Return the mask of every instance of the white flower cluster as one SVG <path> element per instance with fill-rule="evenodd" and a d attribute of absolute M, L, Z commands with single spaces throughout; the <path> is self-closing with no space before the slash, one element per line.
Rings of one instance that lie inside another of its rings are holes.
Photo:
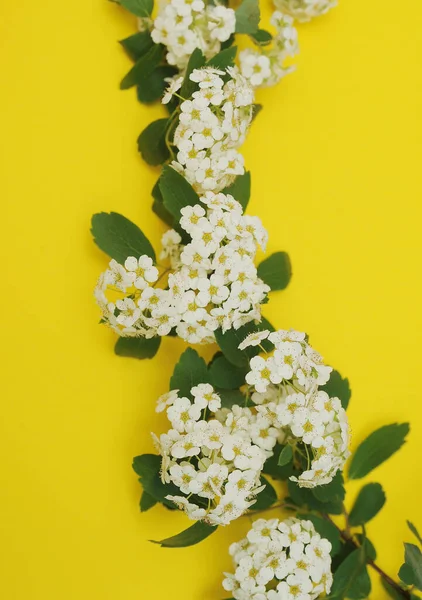
<path fill-rule="evenodd" d="M 221 327 L 224 332 L 231 328 L 236 329 L 253 320 L 261 321 L 261 304 L 270 289 L 258 276 L 254 261 L 259 246 L 265 249 L 267 234 L 259 218 L 242 214 L 242 207 L 231 195 L 208 193 L 200 199 L 201 203 L 181 209 L 180 227 L 190 235 L 191 242 L 183 246 L 181 236 L 174 230 L 167 231 L 162 238 L 163 249 L 159 259 L 169 259 L 170 266 L 166 290 L 155 287 L 159 277 L 158 269 L 153 265 L 152 259 L 146 256 L 128 258 L 123 266 L 112 260 L 107 271 L 100 276 L 95 292 L 95 297 L 103 312 L 103 321 L 124 337 L 141 337 L 166 336 L 174 327 L 178 336 L 192 344 L 215 342 L 214 330 Z M 106 296 L 107 291 L 125 296 L 112 302 Z"/>
<path fill-rule="evenodd" d="M 161 476 L 164 482 L 171 482 L 178 487 L 183 495 L 167 496 L 193 520 L 202 520 L 213 525 L 226 525 L 243 514 L 253 504 L 255 495 L 263 489 L 259 479 L 266 455 L 251 440 L 246 423 L 241 419 L 235 419 L 233 414 L 228 414 L 223 423 L 214 417 L 221 404 L 220 399 L 210 384 L 199 384 L 191 389 L 192 401 L 185 397 L 180 398 L 176 389 L 159 398 L 157 411 L 165 410 L 173 428 L 154 440 L 162 458 Z M 207 413 L 212 417 L 208 420 L 203 419 Z"/>
<path fill-rule="evenodd" d="M 241 348 L 256 345 L 266 339 L 274 345 L 274 350 L 265 357 L 256 356 L 251 359 L 250 364 L 251 369 L 246 376 L 246 382 L 251 386 L 253 402 L 257 405 L 256 409 L 268 426 L 266 436 L 269 449 L 274 446 L 282 430 L 285 436 L 285 443 L 291 443 L 294 448 L 299 444 L 305 444 L 307 467 L 298 478 L 290 477 L 302 487 L 313 487 L 329 483 L 348 458 L 349 428 L 347 417 L 339 398 L 330 398 L 326 392 L 318 389 L 318 385 L 324 385 L 328 380 L 332 369 L 324 365 L 321 357 L 305 340 L 305 334 L 294 331 L 280 330 L 272 333 L 265 331 L 252 334 L 241 344 Z"/>
<path fill-rule="evenodd" d="M 224 589 L 230 592 L 235 600 L 314 600 L 329 593 L 332 585 L 331 562 L 331 543 L 317 533 L 311 521 L 290 518 L 284 521 L 259 519 L 254 522 L 246 538 L 230 546 L 229 551 L 233 559 L 235 573 L 225 573 L 223 584 Z"/>
<path fill-rule="evenodd" d="M 183 100 L 180 107 L 179 123 L 174 133 L 173 143 L 176 148 L 176 160 L 171 165 L 185 177 L 198 193 L 204 193 L 209 190 L 217 192 L 232 184 L 236 176 L 244 173 L 244 158 L 237 150 L 244 141 L 252 119 L 254 95 L 252 86 L 240 73 L 236 67 L 226 69 L 231 79 L 224 83 L 225 72 L 209 67 L 194 70 L 190 75 L 190 79 L 197 84 L 199 89 L 192 94 L 192 98 Z"/>
<path fill-rule="evenodd" d="M 337 0 L 274 0 L 275 6 L 281 11 L 290 15 L 299 22 L 307 22 L 314 18 L 326 13 L 337 5 Z"/>
<path fill-rule="evenodd" d="M 125 337 L 143 336 L 149 338 L 155 335 L 165 335 L 170 332 L 173 324 L 171 314 L 167 320 L 167 315 L 163 314 L 161 319 L 159 314 L 154 312 L 162 300 L 166 290 L 155 289 L 154 284 L 158 281 L 159 273 L 150 257 L 143 255 L 138 259 L 134 257 L 127 257 L 124 266 L 117 263 L 114 259 L 110 261 L 108 268 L 99 278 L 94 294 L 98 304 L 102 310 L 102 321 L 113 329 L 118 334 Z M 117 297 L 123 294 L 124 297 L 112 301 L 107 297 L 106 292 L 111 293 Z"/>
<path fill-rule="evenodd" d="M 260 50 L 246 49 L 239 53 L 240 70 L 243 76 L 250 82 L 253 87 L 266 86 L 271 86 L 277 83 L 293 69 L 282 66 L 285 60 L 289 56 L 291 57 L 297 54 L 298 50 L 297 30 L 293 25 L 293 18 L 276 10 L 271 17 L 271 24 L 275 27 L 277 32 L 269 48 L 263 46 Z"/>
<path fill-rule="evenodd" d="M 236 23 L 235 11 L 222 5 L 205 4 L 203 0 L 171 0 L 163 6 L 155 20 L 151 35 L 154 43 L 166 45 L 167 51 L 167 60 L 170 65 L 175 65 L 181 70 L 185 69 L 192 53 L 198 47 L 208 59 L 218 53 L 221 48 L 221 42 L 226 42 L 235 31 Z"/>

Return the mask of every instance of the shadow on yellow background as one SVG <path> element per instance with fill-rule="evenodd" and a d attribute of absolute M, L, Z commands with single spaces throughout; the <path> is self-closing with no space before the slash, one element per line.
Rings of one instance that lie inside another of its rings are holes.
<path fill-rule="evenodd" d="M 107 0 L 44 1 L 35 3 L 24 0 L 0 5 L 2 156 L 2 195 L 4 206 L 1 239 L 2 273 L 2 325 L 1 514 L 2 546 L 0 596 L 6 600 L 147 600 L 152 599 L 217 600 L 228 595 L 221 589 L 221 572 L 230 568 L 227 545 L 245 533 L 249 523 L 245 518 L 220 531 L 196 548 L 164 550 L 146 541 L 168 536 L 188 526 L 186 518 L 157 507 L 142 516 L 138 511 L 139 486 L 130 466 L 133 455 L 153 450 L 149 431 L 164 431 L 165 418 L 154 413 L 155 398 L 167 389 L 169 376 L 183 346 L 175 340 L 166 340 L 155 360 L 142 362 L 113 356 L 114 335 L 98 325 L 99 313 L 91 294 L 97 277 L 108 261 L 90 242 L 89 222 L 92 212 L 116 210 L 139 224 L 157 247 L 163 227 L 151 211 L 150 191 L 159 172 L 145 165 L 136 153 L 136 137 L 146 124 L 164 113 L 160 106 L 149 108 L 137 104 L 133 91 L 119 92 L 118 82 L 130 65 L 116 41 L 134 32 L 135 21 Z M 421 44 L 422 7 L 414 0 L 405 8 L 392 1 L 343 0 L 339 8 L 301 29 L 297 72 L 257 98 L 264 106 L 243 150 L 253 177 L 253 197 L 248 211 L 261 217 L 270 234 L 269 252 L 286 249 L 292 258 L 294 277 L 287 292 L 274 294 L 265 314 L 276 326 L 308 331 L 312 343 L 353 385 L 350 413 L 354 448 L 373 428 L 389 422 L 411 420 L 411 439 L 398 454 L 366 479 L 383 484 L 389 502 L 368 528 L 368 536 L 377 543 L 380 566 L 395 576 L 402 561 L 407 517 L 422 527 L 420 511 L 421 365 L 421 106 L 422 99 Z M 385 597 L 377 583 L 370 598 L 380 600 Z M 352 500 L 362 482 L 348 486 Z"/>

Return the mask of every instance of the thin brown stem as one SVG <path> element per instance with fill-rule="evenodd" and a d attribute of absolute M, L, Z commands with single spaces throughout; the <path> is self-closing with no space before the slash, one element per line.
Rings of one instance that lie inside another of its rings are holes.
<path fill-rule="evenodd" d="M 404 589 L 378 566 L 375 561 L 367 557 L 366 558 L 366 563 L 372 567 L 386 582 L 406 600 L 411 600 L 411 596 L 409 591 Z M 324 518 L 336 527 L 341 537 L 344 541 L 353 544 L 357 548 L 359 548 L 359 544 L 355 541 L 352 535 L 346 531 L 343 530 L 335 524 L 328 514 L 321 513 Z"/>

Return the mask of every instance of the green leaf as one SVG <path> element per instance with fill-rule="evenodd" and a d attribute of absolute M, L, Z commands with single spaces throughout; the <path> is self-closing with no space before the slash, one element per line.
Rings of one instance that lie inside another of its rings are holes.
<path fill-rule="evenodd" d="M 243 0 L 242 2 L 235 12 L 236 18 L 236 26 L 235 33 L 256 34 L 259 28 L 260 16 L 259 0 Z"/>
<path fill-rule="evenodd" d="M 163 46 L 155 43 L 148 51 L 148 52 L 140 57 L 132 68 L 122 80 L 120 84 L 120 89 L 125 90 L 137 85 L 145 85 L 151 74 L 159 64 L 163 55 Z"/>
<path fill-rule="evenodd" d="M 250 347 L 243 351 L 238 348 L 239 344 L 243 341 L 248 334 L 257 331 L 261 331 L 267 329 L 274 332 L 273 326 L 263 317 L 259 324 L 252 322 L 245 325 L 236 330 L 235 329 L 231 329 L 224 333 L 219 329 L 215 331 L 216 340 L 221 350 L 227 359 L 233 364 L 239 367 L 248 367 L 250 358 L 260 352 L 259 347 Z"/>
<path fill-rule="evenodd" d="M 251 191 L 251 175 L 249 171 L 241 175 L 236 178 L 233 184 L 223 190 L 223 193 L 232 195 L 242 206 L 244 212 L 245 212 L 250 199 Z"/>
<path fill-rule="evenodd" d="M 258 103 L 254 103 L 252 109 L 253 107 L 252 114 L 252 123 L 255 119 L 263 109 L 263 105 Z"/>
<path fill-rule="evenodd" d="M 196 544 L 207 538 L 209 536 L 217 530 L 217 526 L 210 526 L 200 520 L 193 525 L 175 536 L 159 541 L 150 540 L 151 542 L 162 545 L 160 547 L 173 548 L 178 548 L 191 546 Z"/>
<path fill-rule="evenodd" d="M 407 585 L 409 586 L 413 586 L 415 584 L 414 575 L 412 568 L 407 564 L 403 563 L 400 568 L 398 573 L 399 579 Z"/>
<path fill-rule="evenodd" d="M 379 483 L 369 483 L 363 487 L 360 491 L 352 509 L 349 515 L 349 525 L 354 526 L 363 525 L 375 517 L 385 504 L 386 497 L 382 487 Z"/>
<path fill-rule="evenodd" d="M 286 288 L 291 278 L 292 273 L 290 260 L 288 254 L 285 252 L 276 252 L 260 263 L 258 267 L 258 276 L 268 285 L 269 285 L 272 291 L 282 290 Z"/>
<path fill-rule="evenodd" d="M 264 462 L 263 472 L 278 480 L 286 480 L 294 474 L 294 468 L 293 463 L 288 463 L 282 467 L 278 465 L 278 458 L 284 447 L 277 443 L 273 450 L 274 454 Z"/>
<path fill-rule="evenodd" d="M 141 359 L 151 359 L 156 355 L 160 346 L 161 338 L 158 336 L 148 339 L 140 337 L 139 338 L 129 337 L 119 337 L 115 345 L 115 354 L 119 356 Z"/>
<path fill-rule="evenodd" d="M 139 102 L 147 104 L 155 102 L 163 97 L 165 89 L 169 86 L 165 79 L 171 77 L 178 72 L 176 68 L 168 65 L 162 65 L 155 68 L 148 77 L 146 77 L 142 84 L 137 86 L 137 95 Z"/>
<path fill-rule="evenodd" d="M 414 535 L 417 539 L 422 546 L 422 539 L 418 531 L 414 525 L 409 521 L 407 520 L 406 522 L 410 530 Z"/>
<path fill-rule="evenodd" d="M 121 264 L 125 262 L 126 258 L 130 256 L 134 256 L 138 258 L 142 255 L 146 255 L 150 257 L 155 261 L 155 253 L 149 241 L 143 233 L 136 225 L 126 218 L 118 213 L 113 212 L 109 213 L 102 212 L 93 215 L 91 223 L 91 232 L 98 247 L 104 252 Z"/>
<path fill-rule="evenodd" d="M 222 408 L 231 408 L 235 405 L 241 406 L 241 407 L 250 405 L 246 401 L 246 397 L 240 390 L 236 390 L 218 389 L 217 387 L 216 391 L 219 395 L 221 400 L 221 404 Z"/>
<path fill-rule="evenodd" d="M 183 396 L 190 397 L 190 392 L 191 388 L 201 383 L 207 383 L 209 380 L 208 375 L 207 366 L 203 358 L 199 356 L 197 352 L 191 348 L 187 348 L 183 353 L 175 367 L 173 374 L 170 381 L 170 390 L 179 389 L 179 396 Z"/>
<path fill-rule="evenodd" d="M 232 46 L 221 51 L 215 55 L 207 62 L 207 66 L 213 67 L 224 71 L 228 67 L 234 67 L 237 50 L 237 46 Z"/>
<path fill-rule="evenodd" d="M 365 564 L 365 559 L 364 552 L 360 549 L 356 549 L 348 555 L 346 559 L 341 563 L 334 574 L 333 584 L 329 598 L 339 600 L 346 597 L 350 597 L 348 593 L 357 578 L 361 572 Z"/>
<path fill-rule="evenodd" d="M 199 203 L 199 198 L 195 191 L 185 178 L 170 166 L 164 166 L 162 174 L 159 180 L 159 186 L 163 199 L 164 206 L 171 215 L 175 218 L 176 222 L 179 222 L 181 217 L 181 209 L 187 206 L 192 206 Z"/>
<path fill-rule="evenodd" d="M 380 579 L 382 585 L 390 597 L 394 600 L 403 600 L 403 594 L 402 594 L 388 583 L 382 576 Z M 412 595 L 414 594 L 410 594 L 410 598 L 413 600 L 413 599 L 417 600 L 418 598 L 419 597 Z"/>
<path fill-rule="evenodd" d="M 153 10 L 154 2 L 153 0 L 111 0 L 120 5 L 133 14 L 139 17 L 147 17 L 151 15 Z"/>
<path fill-rule="evenodd" d="M 180 489 L 171 483 L 167 484 L 162 483 L 160 476 L 161 456 L 149 454 L 144 454 L 133 459 L 133 468 L 139 479 L 144 491 L 157 501 L 170 508 L 175 508 L 174 503 L 164 497 L 170 495 L 180 495 Z"/>
<path fill-rule="evenodd" d="M 371 581 L 369 576 L 368 569 L 365 564 L 352 583 L 347 593 L 347 597 L 351 600 L 362 600 L 366 599 L 370 595 L 371 589 Z"/>
<path fill-rule="evenodd" d="M 299 487 L 295 482 L 288 480 L 288 490 L 289 494 L 296 506 L 301 507 L 307 506 L 310 510 L 315 510 L 319 512 L 331 514 L 341 514 L 343 509 L 343 505 L 342 501 L 336 498 L 327 502 L 323 502 L 317 499 L 313 493 L 313 491 L 309 489 Z"/>
<path fill-rule="evenodd" d="M 144 512 L 148 510 L 157 504 L 157 502 L 153 496 L 144 491 L 142 494 L 140 502 L 140 508 L 141 512 Z"/>
<path fill-rule="evenodd" d="M 340 504 L 344 501 L 345 495 L 344 480 L 341 472 L 339 470 L 334 477 L 331 482 L 325 485 L 319 486 L 311 490 L 313 494 L 317 500 L 323 503 L 335 503 Z"/>
<path fill-rule="evenodd" d="M 270 508 L 277 500 L 277 494 L 274 488 L 267 479 L 262 476 L 261 475 L 260 480 L 261 485 L 265 485 L 265 487 L 256 497 L 256 502 L 252 505 L 250 509 L 251 511 L 258 510 L 266 510 Z"/>
<path fill-rule="evenodd" d="M 263 29 L 258 29 L 257 31 L 251 34 L 250 35 L 251 38 L 253 42 L 260 46 L 265 46 L 271 43 L 273 39 L 272 35 L 267 31 Z"/>
<path fill-rule="evenodd" d="M 151 48 L 154 43 L 152 39 L 149 31 L 140 31 L 124 39 L 119 41 L 119 42 L 132 60 L 136 61 L 147 52 Z"/>
<path fill-rule="evenodd" d="M 410 429 L 409 423 L 397 424 L 397 423 L 382 427 L 370 434 L 359 446 L 352 457 L 349 469 L 349 479 L 355 479 L 362 478 L 390 457 L 401 448 Z"/>
<path fill-rule="evenodd" d="M 301 514 L 297 515 L 301 519 L 308 520 L 312 522 L 316 530 L 322 537 L 327 539 L 332 545 L 331 556 L 335 555 L 340 551 L 341 547 L 341 540 L 340 533 L 336 526 L 331 522 L 319 516 L 309 513 Z"/>
<path fill-rule="evenodd" d="M 213 361 L 209 367 L 209 376 L 211 384 L 215 387 L 231 390 L 238 388 L 245 383 L 245 376 L 247 372 L 246 368 L 237 367 L 229 362 L 225 356 L 219 356 Z"/>
<path fill-rule="evenodd" d="M 138 145 L 138 150 L 147 164 L 154 166 L 162 164 L 169 158 L 170 154 L 168 147 L 166 145 L 165 137 L 168 125 L 169 125 L 169 119 L 164 118 L 155 121 L 149 124 L 142 132 L 139 136 L 137 141 Z"/>
<path fill-rule="evenodd" d="M 165 223 L 170 227 L 174 227 L 174 217 L 167 210 L 164 205 L 162 196 L 159 185 L 160 180 L 158 179 L 153 188 L 151 193 L 153 197 L 153 202 L 152 209 L 155 214 Z"/>
<path fill-rule="evenodd" d="M 372 560 L 376 560 L 377 556 L 376 550 L 374 546 L 370 540 L 365 536 L 361 534 L 355 534 L 355 535 L 359 542 L 364 548 L 365 554 L 368 558 Z"/>
<path fill-rule="evenodd" d="M 277 464 L 282 467 L 286 465 L 292 461 L 293 457 L 293 451 L 291 445 L 287 444 L 283 449 L 279 455 Z"/>
<path fill-rule="evenodd" d="M 413 580 L 412 585 L 414 585 L 420 590 L 422 590 L 422 553 L 419 547 L 413 544 L 405 543 L 405 563 L 413 573 Z"/>
<path fill-rule="evenodd" d="M 205 56 L 204 56 L 199 48 L 196 48 L 191 55 L 187 66 L 183 83 L 180 92 L 181 97 L 187 99 L 191 97 L 193 92 L 197 89 L 197 84 L 189 79 L 189 77 L 193 70 L 202 68 L 206 62 Z"/>
<path fill-rule="evenodd" d="M 340 400 L 343 408 L 346 410 L 349 404 L 351 396 L 351 390 L 348 378 L 342 378 L 341 374 L 338 371 L 334 370 L 331 373 L 329 381 L 325 385 L 320 387 L 320 389 L 326 392 L 331 397 L 338 397 Z"/>

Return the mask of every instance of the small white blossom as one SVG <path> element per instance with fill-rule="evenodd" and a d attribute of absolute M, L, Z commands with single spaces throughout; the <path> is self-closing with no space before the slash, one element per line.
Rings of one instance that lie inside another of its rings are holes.
<path fill-rule="evenodd" d="M 330 542 L 319 535 L 311 522 L 292 518 L 281 522 L 277 519 L 259 519 L 254 522 L 246 538 L 237 543 L 231 545 L 230 550 L 234 565 L 234 574 L 226 573 L 222 588 L 231 592 L 234 600 L 315 600 L 322 595 L 329 595 L 332 583 L 330 548 Z"/>
<path fill-rule="evenodd" d="M 274 4 L 281 12 L 286 13 L 300 22 L 306 22 L 316 17 L 324 14 L 337 5 L 337 0 L 274 0 Z"/>

